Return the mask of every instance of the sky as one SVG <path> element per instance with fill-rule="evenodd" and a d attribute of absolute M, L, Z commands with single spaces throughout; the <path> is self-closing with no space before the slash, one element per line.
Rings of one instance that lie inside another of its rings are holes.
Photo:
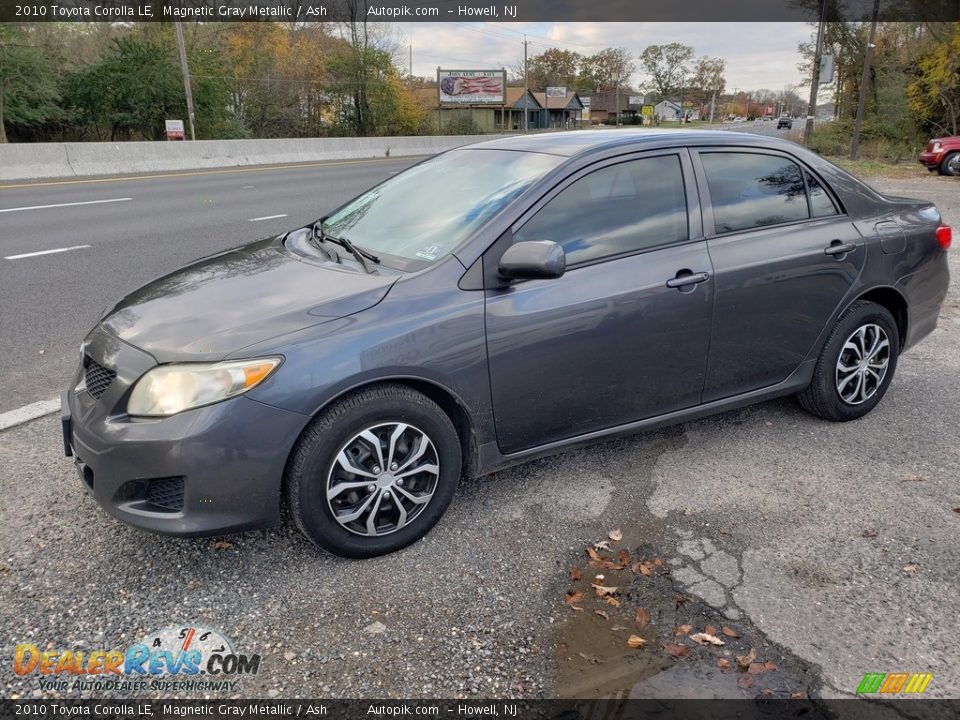
<path fill-rule="evenodd" d="M 453 69 L 509 68 L 523 60 L 523 34 L 527 33 L 530 55 L 538 54 L 553 46 L 590 55 L 607 46 L 624 46 L 638 56 L 648 45 L 678 42 L 692 46 L 696 56 L 706 55 L 726 59 L 727 91 L 761 89 L 782 90 L 787 84 L 801 86 L 803 81 L 797 68 L 799 62 L 798 43 L 811 40 L 812 26 L 802 22 L 722 23 L 445 23 L 397 23 L 392 27 L 396 42 L 405 47 L 397 61 L 404 69 L 408 64 L 407 47 L 411 38 L 413 47 L 413 75 L 434 77 L 437 66 Z M 634 86 L 644 83 L 643 72 L 638 72 L 633 79 Z"/>

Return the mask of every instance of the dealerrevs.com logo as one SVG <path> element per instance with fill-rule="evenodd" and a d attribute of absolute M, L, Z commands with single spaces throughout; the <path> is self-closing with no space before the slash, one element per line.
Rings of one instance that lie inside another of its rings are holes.
<path fill-rule="evenodd" d="M 173 692 L 237 691 L 241 676 L 257 675 L 262 657 L 258 654 L 245 654 L 235 651 L 232 641 L 217 631 L 195 626 L 179 627 L 171 626 L 148 634 L 141 641 L 123 649 L 57 649 L 51 644 L 42 650 L 37 645 L 25 643 L 15 646 L 13 667 L 15 674 L 23 676 L 37 674 L 40 689 L 63 692 L 82 691 L 133 693 L 148 691 Z"/>

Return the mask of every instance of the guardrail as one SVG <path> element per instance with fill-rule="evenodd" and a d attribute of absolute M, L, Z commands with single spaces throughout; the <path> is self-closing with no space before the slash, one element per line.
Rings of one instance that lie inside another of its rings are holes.
<path fill-rule="evenodd" d="M 135 142 L 42 143 L 17 143 L 0 145 L 0 181 L 143 173 L 254 165 L 284 164 L 336 160 L 429 155 L 494 137 L 470 135 L 466 136 L 435 136 L 234 140 Z"/>

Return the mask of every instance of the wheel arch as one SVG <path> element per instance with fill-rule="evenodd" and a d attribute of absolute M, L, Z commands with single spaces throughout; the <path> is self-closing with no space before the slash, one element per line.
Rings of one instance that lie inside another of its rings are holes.
<path fill-rule="evenodd" d="M 479 458 L 476 425 L 463 400 L 453 391 L 437 382 L 420 377 L 408 376 L 387 376 L 365 380 L 345 388 L 330 398 L 314 411 L 293 444 L 284 467 L 283 484 L 286 485 L 290 464 L 302 437 L 307 431 L 315 420 L 334 404 L 351 395 L 377 386 L 388 385 L 402 385 L 418 392 L 436 403 L 452 422 L 457 433 L 461 450 L 462 476 L 478 476 Z M 287 496 L 284 491 L 281 496 Z"/>
<path fill-rule="evenodd" d="M 890 286 L 879 286 L 866 291 L 857 296 L 850 304 L 859 300 L 873 302 L 886 308 L 895 319 L 899 336 L 899 349 L 903 350 L 906 340 L 909 327 L 909 318 L 908 303 L 902 293 Z"/>

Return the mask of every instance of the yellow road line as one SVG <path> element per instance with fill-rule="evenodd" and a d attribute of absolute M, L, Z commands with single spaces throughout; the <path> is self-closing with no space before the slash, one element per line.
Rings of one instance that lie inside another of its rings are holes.
<path fill-rule="evenodd" d="M 406 160 L 415 160 L 424 156 L 408 156 L 354 160 L 330 161 L 314 163 L 305 163 L 281 165 L 257 166 L 151 174 L 70 180 L 43 181 L 14 184 L 0 184 L 0 190 L 4 189 L 97 183 L 118 182 L 137 180 L 172 178 L 207 175 L 225 174 L 306 168 L 311 168 L 344 165 L 382 163 Z"/>

